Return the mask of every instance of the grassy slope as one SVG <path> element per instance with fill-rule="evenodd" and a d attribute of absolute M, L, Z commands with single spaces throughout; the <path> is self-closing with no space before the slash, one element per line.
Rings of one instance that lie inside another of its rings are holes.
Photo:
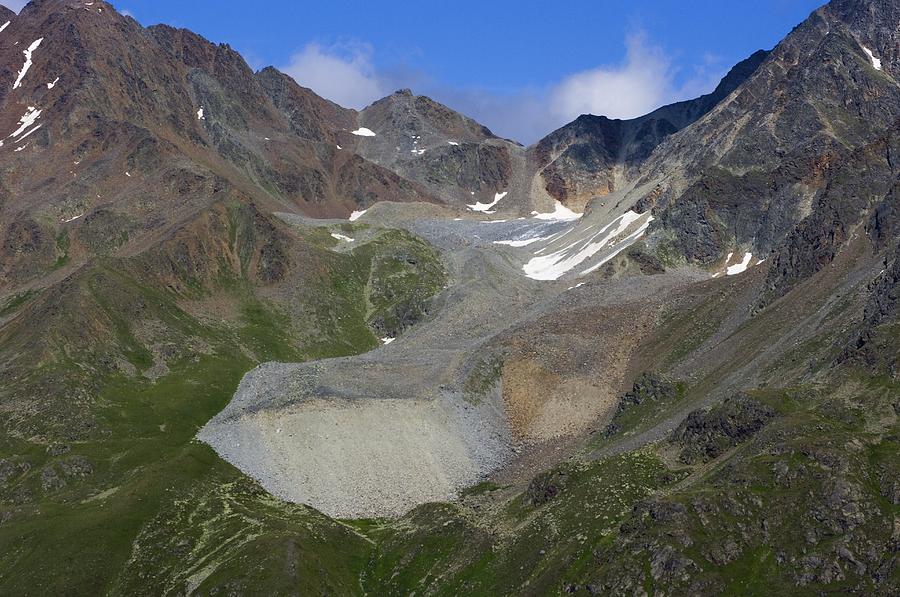
<path fill-rule="evenodd" d="M 642 450 L 592 462 L 571 462 L 541 476 L 528 488 L 479 485 L 459 504 L 424 505 L 397 522 L 331 520 L 311 510 L 275 500 L 193 438 L 194 432 L 228 401 L 242 374 L 260 360 L 342 355 L 376 345 L 371 323 L 392 321 L 402 328 L 402 314 L 443 284 L 436 259 L 417 240 L 392 232 L 348 254 L 322 253 L 326 263 L 299 293 L 322 301 L 313 308 L 317 334 L 305 337 L 290 327 L 290 317 L 242 280 L 229 280 L 222 291 L 239 304 L 236 322 L 202 323 L 178 308 L 176 297 L 105 264 L 83 283 L 96 311 L 105 314 L 116 353 L 138 371 L 148 370 L 159 357 L 137 337 L 127 304 L 142 303 L 142 316 L 165 322 L 171 336 L 193 347 L 166 361 L 170 372 L 155 383 L 127 373 L 125 365 L 92 368 L 94 396 L 83 413 L 94 422 L 89 432 L 66 442 L 21 433 L 40 426 L 34 419 L 22 420 L 0 445 L 0 457 L 6 461 L 0 491 L 0 594 L 175 594 L 179 592 L 257 594 L 555 594 L 567 592 L 766 595 L 794 585 L 798 595 L 823 590 L 877 592 L 900 582 L 890 560 L 891 528 L 883 522 L 900 518 L 896 483 L 898 458 L 897 383 L 848 368 L 828 373 L 821 383 L 788 389 L 762 388 L 752 394 L 779 414 L 760 434 L 708 464 L 680 465 L 667 440 Z M 722 294 L 714 289 L 666 317 L 648 350 L 688 356 L 722 325 Z M 646 403 L 625 419 L 622 433 L 643 429 L 700 396 L 725 372 L 715 369 L 664 404 Z M 783 365 L 789 374 L 798 359 L 827 370 L 837 327 L 831 324 L 814 341 L 794 347 Z M 96 360 L 105 353 L 64 353 L 41 359 L 37 377 L 83 380 L 82 359 Z M 778 314 L 751 319 L 730 333 L 752 351 Z M 714 326 L 695 338 L 683 332 L 719 313 Z M 66 408 L 46 415 L 51 431 L 73 414 Z M 319 231 L 306 238 L 316 251 L 334 244 Z M 395 267 L 413 252 L 418 274 Z M 20 314 L 41 296 L 14 300 Z M 862 574 L 843 553 L 869 566 Z M 86 475 L 79 459 L 87 460 L 93 470 Z M 831 310 L 841 314 L 848 306 L 840 302 Z M 666 370 L 674 358 L 654 363 Z"/>
<path fill-rule="evenodd" d="M 212 287 L 189 284 L 191 299 L 218 300 L 238 304 L 234 321 L 199 321 L 178 306 L 185 297 L 132 274 L 131 263 L 106 261 L 93 266 L 66 289 L 66 301 L 73 309 L 44 310 L 40 296 L 16 298 L 5 306 L 27 316 L 51 317 L 52 338 L 26 326 L 4 338 L 7 354 L 31 350 L 35 357 L 7 390 L 6 401 L 21 400 L 23 414 L 8 422 L 0 444 L 0 482 L 0 594 L 159 594 L 218 586 L 269 594 L 295 586 L 305 591 L 346 594 L 360 591 L 358 576 L 371 548 L 368 538 L 309 509 L 276 501 L 193 437 L 197 429 L 227 404 L 243 374 L 262 360 L 316 358 L 361 352 L 378 344 L 370 324 L 375 315 L 386 321 L 416 305 L 421 316 L 429 297 L 443 285 L 443 272 L 435 252 L 406 233 L 389 231 L 351 253 L 339 255 L 328 250 L 329 240 L 308 239 L 310 253 L 325 264 L 302 290 L 309 301 L 319 296 L 314 313 L 322 320 L 312 341 L 294 332 L 284 310 L 261 296 L 244 276 L 219 281 Z M 160 360 L 160 345 L 138 331 L 147 320 L 163 328 L 166 375 L 154 381 L 140 377 Z M 69 401 L 63 390 L 41 395 L 47 388 L 81 387 L 85 400 Z M 78 419 L 92 421 L 80 434 L 65 436 Z"/>
<path fill-rule="evenodd" d="M 458 506 L 425 506 L 381 532 L 378 553 L 367 574 L 367 586 L 376 594 L 635 594 L 685 594 L 772 595 L 792 587 L 792 594 L 819 594 L 823 591 L 885 594 L 900 588 L 892 521 L 900 519 L 900 487 L 897 483 L 900 384 L 849 364 L 833 365 L 859 308 L 851 293 L 836 301 L 826 279 L 814 293 L 806 289 L 764 313 L 731 325 L 718 341 L 721 350 L 739 350 L 732 358 L 741 363 L 778 338 L 774 330 L 792 330 L 808 314 L 824 308 L 825 317 L 809 341 L 784 343 L 787 349 L 766 368 L 768 379 L 797 380 L 797 369 L 808 371 L 803 387 L 759 387 L 750 396 L 774 409 L 777 417 L 752 438 L 712 461 L 689 466 L 677 461 L 678 447 L 664 438 L 647 448 L 587 464 L 567 464 L 549 478 L 563 479 L 546 505 L 527 505 L 530 490 L 484 486 L 481 497 L 468 497 Z M 726 315 L 743 309 L 742 290 L 725 294 L 712 284 L 666 316 L 646 348 L 646 364 L 669 371 L 726 325 Z M 598 438 L 592 448 L 649 428 L 703 397 L 734 370 L 727 367 L 711 366 L 705 374 L 679 387 L 665 403 L 649 401 L 628 410 L 619 421 L 623 429 L 613 438 Z M 888 325 L 881 337 L 891 351 L 899 339 Z M 547 487 L 547 480 L 531 486 Z"/>

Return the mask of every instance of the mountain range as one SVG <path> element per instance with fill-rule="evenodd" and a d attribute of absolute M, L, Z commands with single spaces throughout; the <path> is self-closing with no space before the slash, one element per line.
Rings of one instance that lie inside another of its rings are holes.
<path fill-rule="evenodd" d="M 627 121 L 586 114 L 526 147 L 427 97 L 403 89 L 358 112 L 329 102 L 271 66 L 255 72 L 233 48 L 163 24 L 146 28 L 102 0 L 33 0 L 18 13 L 0 11 L 0 594 L 367 594 L 888 595 L 900 593 L 900 86 L 900 0 L 831 0 L 770 51 L 760 50 L 733 67 L 712 93 Z"/>

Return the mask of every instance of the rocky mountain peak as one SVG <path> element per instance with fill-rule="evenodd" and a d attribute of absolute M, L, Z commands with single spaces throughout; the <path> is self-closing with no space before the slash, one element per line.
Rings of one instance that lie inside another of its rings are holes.
<path fill-rule="evenodd" d="M 409 89 L 401 89 L 366 108 L 361 114 L 361 123 L 384 129 L 387 124 L 392 131 L 396 130 L 409 135 L 429 135 L 457 141 L 478 142 L 496 137 L 488 128 L 436 101 L 426 96 L 417 96 Z"/>

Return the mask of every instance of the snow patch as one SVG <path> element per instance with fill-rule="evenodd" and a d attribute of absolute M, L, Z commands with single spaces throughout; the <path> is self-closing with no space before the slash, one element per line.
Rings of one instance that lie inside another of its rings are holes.
<path fill-rule="evenodd" d="M 49 83 L 47 83 L 47 88 L 49 89 L 53 89 L 60 79 L 60 77 L 57 77 L 53 82 Z"/>
<path fill-rule="evenodd" d="M 646 215 L 629 210 L 588 238 L 580 237 L 567 246 L 548 255 L 534 257 L 522 267 L 526 276 L 533 279 L 550 281 L 558 279 L 571 270 L 607 247 L 618 247 L 615 251 L 608 255 L 597 265 L 584 271 L 582 275 L 592 272 L 611 259 L 643 235 L 653 218 L 648 214 L 643 224 L 625 238 L 615 243 L 611 242 Z"/>
<path fill-rule="evenodd" d="M 364 127 L 361 127 L 356 130 L 352 131 L 351 130 L 351 134 L 358 136 L 367 137 L 372 137 L 376 136 L 376 133 L 369 129 Z"/>
<path fill-rule="evenodd" d="M 452 141 L 448 141 L 447 143 L 452 146 L 458 146 L 459 144 L 458 142 Z"/>
<path fill-rule="evenodd" d="M 864 46 L 862 48 L 869 58 L 874 68 L 879 71 L 883 70 L 882 63 L 881 59 L 875 57 L 872 51 Z"/>
<path fill-rule="evenodd" d="M 726 274 L 729 276 L 736 275 L 746 271 L 752 259 L 752 253 L 748 252 L 744 256 L 743 260 L 739 263 L 728 267 L 726 270 Z"/>
<path fill-rule="evenodd" d="M 425 149 L 414 149 L 410 151 L 412 154 L 419 155 L 419 156 L 423 155 L 426 151 Z"/>
<path fill-rule="evenodd" d="M 1 27 L 0 25 L 0 32 L 4 31 L 10 24 L 10 21 L 6 21 Z"/>
<path fill-rule="evenodd" d="M 480 202 L 476 202 L 476 204 L 470 204 L 466 206 L 472 211 L 481 212 L 489 214 L 494 213 L 491 209 L 499 203 L 499 201 L 506 197 L 508 194 L 508 192 L 504 192 L 500 193 L 496 193 L 493 202 L 486 204 Z"/>
<path fill-rule="evenodd" d="M 42 112 L 41 110 L 37 110 L 34 106 L 29 106 L 25 114 L 19 120 L 20 127 L 8 137 L 17 137 L 23 133 L 27 129 L 33 125 L 40 116 Z"/>
<path fill-rule="evenodd" d="M 349 221 L 354 221 L 358 219 L 364 215 L 368 210 L 367 209 L 365 210 L 357 211 L 353 211 L 349 217 Z"/>
<path fill-rule="evenodd" d="M 553 212 L 547 213 L 531 212 L 535 219 L 547 220 L 568 221 L 580 219 L 583 214 L 576 213 L 564 206 L 558 199 L 555 204 L 555 208 Z"/>
<path fill-rule="evenodd" d="M 384 337 L 386 338 L 381 338 L 381 342 L 385 345 L 392 343 L 396 338 Z"/>
<path fill-rule="evenodd" d="M 331 235 L 334 238 L 341 241 L 350 242 L 354 242 L 354 239 L 344 235 L 337 233 L 332 232 Z"/>
<path fill-rule="evenodd" d="M 20 87 L 22 80 L 32 65 L 33 64 L 32 57 L 33 53 L 45 38 L 39 38 L 32 43 L 29 48 L 23 51 L 25 58 L 25 62 L 14 84 L 13 89 Z"/>
<path fill-rule="evenodd" d="M 201 105 L 197 112 L 197 116 L 198 120 L 205 120 L 204 109 Z"/>
<path fill-rule="evenodd" d="M 614 251 L 603 258 L 599 263 L 588 269 L 583 271 L 580 275 L 585 275 L 593 272 L 628 248 L 644 235 L 650 224 L 654 219 L 651 215 L 647 221 L 643 223 L 640 227 L 623 239 L 612 245 L 617 247 Z"/>

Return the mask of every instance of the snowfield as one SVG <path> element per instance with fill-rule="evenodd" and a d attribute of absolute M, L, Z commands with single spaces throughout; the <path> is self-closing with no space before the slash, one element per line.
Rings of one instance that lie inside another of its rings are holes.
<path fill-rule="evenodd" d="M 537 280 L 557 280 L 564 275 L 605 249 L 610 249 L 597 264 L 582 272 L 582 276 L 594 271 L 632 244 L 643 235 L 652 220 L 652 216 L 629 211 L 592 234 L 586 235 L 592 226 L 583 230 L 575 229 L 558 240 L 570 243 L 549 254 L 536 256 L 523 266 L 523 270 L 528 277 Z M 638 228 L 622 239 L 617 238 L 631 228 L 634 223 L 639 223 Z"/>

